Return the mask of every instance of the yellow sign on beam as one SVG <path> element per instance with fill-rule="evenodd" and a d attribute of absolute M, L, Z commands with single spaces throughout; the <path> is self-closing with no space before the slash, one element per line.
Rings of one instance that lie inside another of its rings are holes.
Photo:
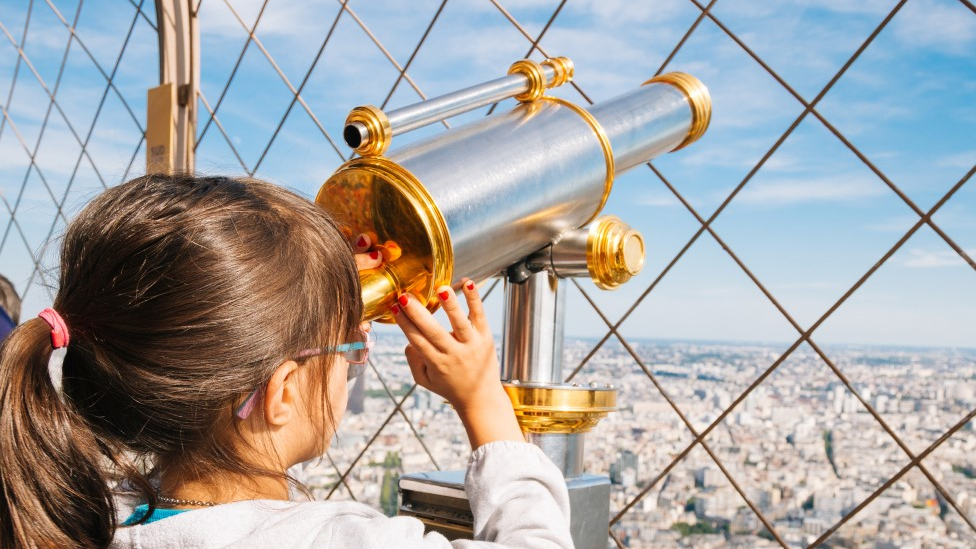
<path fill-rule="evenodd" d="M 146 174 L 152 174 L 156 173 L 169 174 L 173 172 L 175 157 L 176 103 L 176 86 L 172 83 L 167 83 L 148 90 L 146 137 L 147 154 L 146 163 Z"/>

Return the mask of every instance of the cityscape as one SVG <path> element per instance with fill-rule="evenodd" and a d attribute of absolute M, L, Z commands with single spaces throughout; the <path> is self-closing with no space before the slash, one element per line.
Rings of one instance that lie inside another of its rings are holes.
<path fill-rule="evenodd" d="M 790 547 L 808 547 L 912 461 L 861 402 L 868 403 L 915 456 L 976 408 L 976 349 L 953 350 L 840 346 L 822 350 L 861 396 L 859 400 L 811 347 L 801 345 L 727 414 L 722 413 L 788 349 L 788 345 L 649 341 L 630 345 L 685 419 L 678 415 L 630 353 L 613 339 L 592 356 L 573 381 L 613 383 L 618 390 L 618 410 L 600 423 L 586 438 L 586 472 L 611 478 L 611 518 L 626 509 L 611 528 L 620 545 L 631 548 L 756 548 L 780 546 L 742 494 Z M 301 477 L 316 498 L 353 499 L 396 514 L 396 477 L 403 473 L 464 468 L 470 449 L 457 416 L 441 398 L 413 385 L 402 351 L 405 340 L 384 336 L 374 350 L 374 366 L 351 391 L 350 405 L 328 455 L 305 469 Z M 969 422 L 922 461 L 923 468 L 911 468 L 822 542 L 822 547 L 921 548 L 976 548 L 976 532 L 966 523 L 976 521 L 976 436 Z M 564 364 L 575 366 L 592 350 L 597 341 L 567 339 Z M 699 445 L 685 421 L 700 434 L 718 420 Z M 936 480 L 957 505 L 951 505 L 926 475 Z M 400 413 L 391 399 L 404 400 Z"/>
<path fill-rule="evenodd" d="M 0 57 L 0 200 L 3 204 L 0 264 L 24 300 L 21 318 L 32 318 L 54 299 L 57 238 L 78 209 L 103 189 L 142 173 L 152 157 L 148 91 L 172 84 L 168 108 L 181 115 L 179 125 L 152 123 L 171 138 L 172 170 L 204 174 L 248 174 L 314 198 L 329 175 L 354 156 L 339 137 L 354 106 L 375 104 L 386 112 L 504 76 L 516 60 L 566 56 L 574 61 L 573 82 L 546 93 L 581 107 L 604 102 L 660 73 L 684 72 L 703 82 L 713 103 L 702 139 L 625 173 L 621 167 L 598 210 L 618 216 L 644 235 L 649 252 L 642 281 L 597 299 L 610 310 L 634 305 L 617 326 L 668 339 L 610 339 L 590 356 L 597 339 L 566 338 L 565 372 L 586 361 L 572 382 L 616 386 L 618 408 L 586 435 L 585 471 L 611 479 L 609 548 L 795 548 L 976 548 L 976 433 L 968 417 L 976 411 L 976 347 L 973 336 L 976 180 L 976 107 L 976 0 L 732 2 L 668 0 L 651 2 L 549 1 L 300 1 L 0 2 L 0 23 L 7 49 Z M 316 499 L 355 500 L 396 515 L 400 474 L 465 468 L 470 449 L 463 427 L 445 400 L 413 384 L 399 334 L 383 333 L 366 372 L 351 389 L 348 409 L 327 455 L 294 473 Z M 514 98 L 398 136 L 389 153 L 394 159 L 403 146 L 511 109 Z M 815 340 L 891 342 L 932 347 L 825 345 L 744 341 L 793 337 L 796 324 L 808 328 L 835 301 Z M 587 313 L 565 317 L 566 333 L 589 334 L 602 320 Z M 478 147 L 447 161 L 458 168 L 481 158 Z M 756 285 L 794 319 L 792 326 L 757 293 Z"/>

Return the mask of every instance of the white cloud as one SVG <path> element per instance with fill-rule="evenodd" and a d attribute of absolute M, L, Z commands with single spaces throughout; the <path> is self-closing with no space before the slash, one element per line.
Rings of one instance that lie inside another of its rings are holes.
<path fill-rule="evenodd" d="M 895 34 L 907 46 L 931 48 L 949 54 L 971 56 L 976 42 L 976 18 L 961 3 L 939 4 L 924 1 L 909 2 L 898 15 L 893 22 Z"/>
<path fill-rule="evenodd" d="M 958 253 L 951 249 L 945 250 L 930 250 L 917 248 L 908 250 L 908 256 L 903 261 L 903 265 L 910 268 L 928 268 L 959 267 L 968 265 Z M 969 249 L 964 251 L 971 257 L 976 257 L 976 249 Z"/>
<path fill-rule="evenodd" d="M 901 98 L 886 96 L 881 96 L 869 101 L 861 101 L 845 98 L 843 103 L 834 102 L 818 110 L 829 120 L 833 126 L 839 129 L 849 138 L 877 131 L 888 124 L 906 120 L 913 120 L 918 118 L 918 111 L 909 106 L 904 104 Z M 883 153 L 891 157 L 896 157 L 902 154 L 897 152 L 873 153 L 872 158 L 881 158 Z M 877 86 L 883 86 L 881 79 L 875 81 Z"/>
<path fill-rule="evenodd" d="M 670 194 L 648 192 L 637 198 L 638 205 L 652 207 L 675 207 L 681 205 L 677 198 Z"/>
<path fill-rule="evenodd" d="M 893 0 L 860 0 L 856 1 L 844 0 L 817 0 L 814 5 L 818 8 L 823 9 L 837 13 L 846 14 L 885 15 L 893 8 L 894 4 Z M 797 3 L 806 6 L 812 3 L 808 0 L 794 0 L 793 3 Z"/>
<path fill-rule="evenodd" d="M 809 282 L 802 282 L 788 283 L 774 284 L 770 285 L 777 290 L 820 290 L 833 288 L 836 285 L 823 281 L 813 281 Z"/>
<path fill-rule="evenodd" d="M 918 216 L 913 215 L 911 216 L 900 216 L 882 220 L 868 224 L 864 226 L 865 230 L 881 233 L 896 233 L 903 234 L 909 230 L 918 220 Z"/>
<path fill-rule="evenodd" d="M 763 168 L 767 173 L 771 171 L 795 171 L 799 169 L 803 169 L 804 159 L 794 154 L 780 150 L 777 150 L 775 154 L 764 163 Z"/>
<path fill-rule="evenodd" d="M 687 10 L 683 2 L 668 1 L 648 2 L 634 2 L 630 0 L 583 0 L 572 3 L 576 10 L 610 23 L 631 25 L 651 23 L 662 24 L 675 23 Z"/>
<path fill-rule="evenodd" d="M 940 167 L 970 169 L 976 164 L 976 149 L 968 151 L 947 155 L 936 160 L 936 165 Z"/>
<path fill-rule="evenodd" d="M 736 200 L 743 203 L 773 206 L 779 206 L 813 202 L 847 202 L 860 200 L 885 194 L 886 190 L 880 181 L 867 178 L 846 178 L 838 176 L 803 179 L 779 179 L 748 184 Z"/>

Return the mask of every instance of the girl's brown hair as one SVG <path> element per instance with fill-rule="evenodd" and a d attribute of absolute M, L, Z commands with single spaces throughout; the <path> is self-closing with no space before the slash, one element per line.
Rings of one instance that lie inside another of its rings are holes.
<path fill-rule="evenodd" d="M 117 522 L 112 487 L 118 476 L 128 479 L 152 505 L 156 495 L 135 464 L 143 461 L 175 467 L 190 467 L 202 475 L 218 471 L 281 476 L 281 472 L 263 471 L 245 463 L 228 433 L 234 408 L 250 391 L 266 382 L 279 364 L 301 349 L 336 344 L 358 326 L 361 310 L 359 280 L 349 245 L 328 215 L 313 203 L 266 182 L 231 178 L 149 175 L 108 190 L 93 200 L 69 226 L 63 242 L 58 293 L 53 306 L 66 321 L 71 339 L 63 360 L 63 393 L 56 391 L 47 372 L 52 351 L 49 325 L 42 319 L 30 319 L 8 335 L 0 351 L 0 547 L 105 547 L 111 542 Z"/>

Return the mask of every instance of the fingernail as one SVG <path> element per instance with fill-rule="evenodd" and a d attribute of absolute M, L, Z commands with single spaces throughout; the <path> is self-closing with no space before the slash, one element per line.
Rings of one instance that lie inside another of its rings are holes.
<path fill-rule="evenodd" d="M 365 248 L 368 246 L 369 242 L 364 235 L 361 235 L 357 241 L 356 243 L 358 248 Z"/>
<path fill-rule="evenodd" d="M 378 251 L 373 251 L 369 253 L 369 255 L 370 259 L 375 260 L 377 260 L 378 259 L 380 254 L 379 253 Z"/>
<path fill-rule="evenodd" d="M 439 297 L 441 301 L 446 301 L 449 299 L 449 295 L 450 295 L 448 291 L 443 291 L 438 293 L 438 297 Z"/>
<path fill-rule="evenodd" d="M 398 297 L 398 300 L 401 306 L 406 307 L 409 301 L 409 299 L 406 295 L 402 295 Z"/>
<path fill-rule="evenodd" d="M 392 311 L 393 315 L 398 315 L 400 312 L 400 308 L 398 305 L 394 304 L 391 308 L 391 313 Z"/>
<path fill-rule="evenodd" d="M 471 281 L 470 281 L 466 284 L 466 288 L 469 290 L 474 290 L 475 288 L 475 284 Z"/>
<path fill-rule="evenodd" d="M 397 244 L 391 241 L 387 243 L 387 247 L 391 249 L 398 249 L 399 247 Z"/>

